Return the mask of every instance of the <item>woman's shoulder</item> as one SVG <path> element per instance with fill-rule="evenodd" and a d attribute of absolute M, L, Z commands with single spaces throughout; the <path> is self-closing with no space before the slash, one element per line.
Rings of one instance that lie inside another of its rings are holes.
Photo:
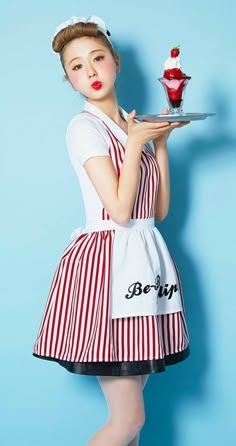
<path fill-rule="evenodd" d="M 108 135 L 102 121 L 94 116 L 88 113 L 81 112 L 73 117 L 69 123 L 67 128 L 66 135 L 66 143 L 71 159 L 78 160 L 82 164 L 88 159 L 93 156 L 102 155 L 109 156 L 109 140 Z"/>
<path fill-rule="evenodd" d="M 73 117 L 69 123 L 66 130 L 66 140 L 68 144 L 72 139 L 72 142 L 75 138 L 78 142 L 78 137 L 81 142 L 88 140 L 89 143 L 94 143 L 99 140 L 104 142 L 103 143 L 109 144 L 109 137 L 105 126 L 102 120 L 95 116 L 89 113 L 85 112 L 81 112 Z"/>
<path fill-rule="evenodd" d="M 103 132 L 105 131 L 105 126 L 101 119 L 92 114 L 85 111 L 82 111 L 73 117 L 70 121 L 67 126 L 67 132 L 71 129 L 77 127 L 75 128 L 81 129 L 81 132 L 83 129 L 94 130 L 99 130 Z"/>

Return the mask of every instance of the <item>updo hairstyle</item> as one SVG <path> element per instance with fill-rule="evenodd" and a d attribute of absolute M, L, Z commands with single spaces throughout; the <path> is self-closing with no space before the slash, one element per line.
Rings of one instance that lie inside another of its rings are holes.
<path fill-rule="evenodd" d="M 64 69 L 63 56 L 63 51 L 66 45 L 74 39 L 82 37 L 92 37 L 96 38 L 103 43 L 104 46 L 108 48 L 114 58 L 118 55 L 117 54 L 109 41 L 104 34 L 100 31 L 95 23 L 87 23 L 79 22 L 72 25 L 70 25 L 63 29 L 58 32 L 54 37 L 52 43 L 52 48 L 54 52 L 59 53 L 62 65 Z M 109 31 L 107 31 L 107 34 L 110 35 Z"/>

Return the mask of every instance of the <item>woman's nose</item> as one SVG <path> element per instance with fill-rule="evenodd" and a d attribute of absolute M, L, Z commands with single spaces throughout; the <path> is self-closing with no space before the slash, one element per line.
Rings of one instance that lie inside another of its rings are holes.
<path fill-rule="evenodd" d="M 96 76 L 96 71 L 91 65 L 90 68 L 89 66 L 87 70 L 89 78 L 91 78 L 95 76 Z"/>

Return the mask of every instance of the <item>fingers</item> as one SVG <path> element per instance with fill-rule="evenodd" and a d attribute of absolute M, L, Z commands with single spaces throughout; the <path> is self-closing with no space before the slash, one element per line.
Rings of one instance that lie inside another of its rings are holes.
<path fill-rule="evenodd" d="M 136 114 L 136 110 L 134 109 L 129 113 L 127 118 L 129 119 L 127 120 L 133 120 Z"/>
<path fill-rule="evenodd" d="M 168 121 L 159 121 L 161 122 L 155 121 L 142 121 L 142 122 L 138 124 L 148 129 L 156 129 L 164 127 L 170 126 L 171 123 Z"/>
<path fill-rule="evenodd" d="M 168 122 L 170 121 L 157 122 L 143 121 L 139 122 L 135 121 L 136 111 L 134 108 L 128 115 L 128 136 L 131 141 L 135 141 L 142 145 L 146 143 L 145 142 L 156 139 L 160 137 L 167 139 L 172 131 L 176 128 L 182 127 L 188 124 L 188 121 L 184 122 Z M 168 114 L 169 112 L 168 108 L 163 108 L 163 114 Z"/>
<path fill-rule="evenodd" d="M 138 129 L 141 130 L 156 130 L 168 127 L 170 127 L 170 122 L 166 121 L 160 122 L 152 122 L 146 121 L 138 122 L 134 121 L 135 111 L 135 110 L 128 115 L 128 121 L 129 123 L 133 123 L 137 128 L 138 125 Z"/>
<path fill-rule="evenodd" d="M 165 107 L 162 111 L 162 114 L 169 114 L 169 109 Z"/>
<path fill-rule="evenodd" d="M 145 124 L 149 124 L 146 127 L 146 128 L 152 130 L 158 130 L 163 128 L 170 127 L 171 125 L 171 123 L 167 121 L 164 121 L 162 122 L 153 123 L 149 122 Z"/>
<path fill-rule="evenodd" d="M 191 122 L 189 121 L 185 121 L 183 122 L 175 122 L 171 123 L 171 127 L 173 128 L 182 127 L 189 124 Z"/>

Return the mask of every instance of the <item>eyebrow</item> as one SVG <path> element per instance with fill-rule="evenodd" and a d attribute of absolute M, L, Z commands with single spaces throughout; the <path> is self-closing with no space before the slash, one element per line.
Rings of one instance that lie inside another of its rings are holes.
<path fill-rule="evenodd" d="M 100 51 L 103 51 L 103 49 L 99 48 L 101 49 L 96 49 L 91 51 L 90 54 Z M 80 58 L 78 55 L 77 57 L 73 58 L 69 63 L 70 66 L 72 62 Z"/>

